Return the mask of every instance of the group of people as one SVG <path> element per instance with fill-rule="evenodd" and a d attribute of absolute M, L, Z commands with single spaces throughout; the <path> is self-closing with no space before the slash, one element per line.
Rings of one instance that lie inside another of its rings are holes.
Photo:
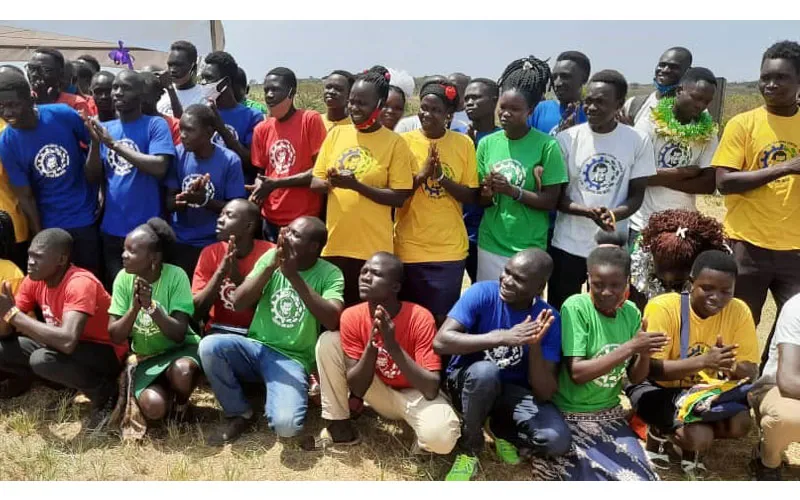
<path fill-rule="evenodd" d="M 380 64 L 357 74 L 337 69 L 324 78 L 325 112 L 295 108 L 298 80 L 290 68 L 274 67 L 264 78 L 264 103 L 249 99 L 246 73 L 227 52 L 212 52 L 200 60 L 193 44 L 180 40 L 171 46 L 165 69 L 153 67 L 109 73 L 90 55 L 68 62 L 58 50 L 38 48 L 24 69 L 0 65 L 0 399 L 22 395 L 36 381 L 83 393 L 93 402 L 85 430 L 118 429 L 124 438 L 140 438 L 155 421 L 190 418 L 192 392 L 205 376 L 226 418 L 208 440 L 212 446 L 232 442 L 258 418 L 250 402 L 252 385 L 267 387 L 264 412 L 270 430 L 311 452 L 360 443 L 355 417 L 366 404 L 385 419 L 406 421 L 414 433 L 414 453 L 456 454 L 447 480 L 473 479 L 489 435 L 499 458 L 510 465 L 529 460 L 535 477 L 550 479 L 652 480 L 674 460 L 688 475 L 701 476 L 714 440 L 747 436 L 754 408 L 760 436 L 749 465 L 757 479 L 779 479 L 783 451 L 800 437 L 800 234 L 791 221 L 800 210 L 800 155 L 800 44 L 784 40 L 766 49 L 761 62 L 759 86 L 765 105 L 731 118 L 722 132 L 706 110 L 716 94 L 717 78 L 681 46 L 666 50 L 656 64 L 652 94 L 629 98 L 625 77 L 614 69 L 592 72 L 589 57 L 575 50 L 559 54 L 553 66 L 532 56 L 511 62 L 497 81 L 458 74 L 425 78 L 418 90 L 419 114 L 401 118 L 414 89 Z M 780 313 L 762 357 L 755 328 L 769 290 Z M 728 211 L 723 224 L 696 211 L 696 194 L 722 193 Z M 302 435 L 310 401 L 319 400 L 325 428 Z M 632 402 L 630 412 L 620 406 L 623 393 Z"/>

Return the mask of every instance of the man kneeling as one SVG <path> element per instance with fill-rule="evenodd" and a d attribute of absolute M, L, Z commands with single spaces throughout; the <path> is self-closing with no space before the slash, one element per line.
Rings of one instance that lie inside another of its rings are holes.
<path fill-rule="evenodd" d="M 403 274 L 403 264 L 392 254 L 380 252 L 371 257 L 362 267 L 359 282 L 359 295 L 364 302 L 344 310 L 340 323 L 340 332 L 326 332 L 319 340 L 316 354 L 321 383 L 322 417 L 331 422 L 312 446 L 316 450 L 329 445 L 356 444 L 359 440 L 350 422 L 348 389 L 356 396 L 361 397 L 379 414 L 388 419 L 406 421 L 416 434 L 414 449 L 447 455 L 454 447 L 460 435 L 459 422 L 455 412 L 439 392 L 441 360 L 431 346 L 436 332 L 435 320 L 429 311 L 418 305 L 398 300 Z"/>

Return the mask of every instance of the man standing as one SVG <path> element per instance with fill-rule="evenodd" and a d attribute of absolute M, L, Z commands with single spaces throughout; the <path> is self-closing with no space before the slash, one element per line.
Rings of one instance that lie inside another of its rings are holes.
<path fill-rule="evenodd" d="M 151 218 L 160 216 L 162 211 L 164 179 L 175 155 L 175 150 L 169 130 L 164 119 L 143 114 L 144 79 L 142 74 L 123 69 L 116 77 L 113 84 L 112 98 L 120 118 L 101 124 L 91 119 L 86 122 L 93 139 L 87 161 L 87 170 L 92 178 L 105 178 L 105 199 L 104 210 L 100 227 L 106 275 L 104 281 L 110 290 L 118 273 L 122 268 L 122 256 L 125 238 L 131 231 Z"/>
<path fill-rule="evenodd" d="M 97 114 L 88 101 L 83 97 L 64 91 L 63 84 L 63 78 L 65 71 L 65 59 L 59 50 L 48 48 L 38 48 L 33 54 L 26 67 L 27 74 L 30 85 L 34 93 L 37 104 L 49 104 L 58 103 L 65 104 L 78 111 L 88 115 Z"/>
<path fill-rule="evenodd" d="M 157 103 L 165 91 L 158 77 L 154 72 L 141 71 L 140 73 L 143 79 L 143 89 L 141 109 L 144 115 L 163 118 L 166 122 L 174 145 L 176 146 L 181 143 L 180 134 L 180 120 L 172 116 L 160 113 L 157 108 Z"/>
<path fill-rule="evenodd" d="M 735 294 L 747 303 L 758 325 L 762 309 L 768 290 L 772 292 L 779 314 L 784 303 L 800 291 L 800 226 L 797 222 L 800 215 L 800 187 L 797 176 L 800 172 L 800 115 L 798 111 L 797 94 L 800 89 L 800 44 L 784 40 L 768 48 L 762 57 L 759 88 L 766 105 L 735 116 L 727 124 L 712 163 L 716 170 L 716 186 L 725 197 L 726 213 L 723 227 L 730 238 L 739 269 L 739 277 Z M 762 361 L 766 361 L 768 353 L 765 349 Z"/>
<path fill-rule="evenodd" d="M 463 73 L 456 72 L 448 76 L 449 83 L 456 87 L 460 98 L 455 113 L 454 112 L 452 118 L 449 129 L 463 132 L 469 128 L 470 124 L 470 120 L 465 110 L 465 95 L 466 89 L 471 80 L 471 78 Z"/>
<path fill-rule="evenodd" d="M 242 390 L 241 382 L 261 382 L 267 385 L 267 395 L 265 413 L 269 427 L 280 437 L 287 438 L 295 436 L 302 430 L 306 416 L 308 393 L 308 376 L 315 361 L 315 347 L 320 325 L 329 330 L 338 330 L 343 301 L 344 280 L 340 269 L 319 257 L 328 237 L 324 222 L 314 217 L 300 217 L 283 230 L 277 249 L 270 250 L 260 258 L 251 272 L 233 294 L 235 310 L 240 311 L 256 306 L 255 315 L 247 336 L 232 334 L 217 334 L 204 337 L 199 346 L 199 354 L 208 380 L 223 409 L 227 422 L 208 439 L 210 445 L 219 445 L 237 439 L 254 421 L 254 413 Z"/>
<path fill-rule="evenodd" d="M 9 282 L 3 282 L 0 300 L 0 370 L 14 375 L 2 383 L 0 397 L 12 397 L 23 393 L 29 388 L 34 375 L 44 379 L 85 393 L 92 402 L 92 412 L 85 426 L 86 430 L 98 430 L 106 424 L 116 402 L 117 388 L 116 379 L 121 367 L 120 362 L 128 350 L 128 345 L 113 345 L 108 332 L 110 297 L 96 277 L 71 263 L 70 258 L 72 239 L 66 231 L 54 228 L 44 230 L 35 236 L 29 249 L 28 272 L 14 297 Z M 41 311 L 45 322 L 39 321 L 30 315 L 36 307 Z"/>
<path fill-rule="evenodd" d="M 187 41 L 176 41 L 171 46 L 167 61 L 167 71 L 159 73 L 159 78 L 167 93 L 162 96 L 157 106 L 158 112 L 180 118 L 184 109 L 193 104 L 202 103 L 205 97 L 202 87 L 195 83 L 195 78 L 197 74 L 197 64 L 198 58 L 196 46 Z"/>
<path fill-rule="evenodd" d="M 577 51 L 567 51 L 560 54 L 557 58 L 551 74 L 552 86 L 557 100 L 547 100 L 539 102 L 529 120 L 529 125 L 544 133 L 554 136 L 566 128 L 586 122 L 586 117 L 583 107 L 582 91 L 591 74 L 591 65 L 587 55 Z"/>
<path fill-rule="evenodd" d="M 116 117 L 116 113 L 111 94 L 115 76 L 111 73 L 107 71 L 101 71 L 93 75 L 90 86 L 90 93 L 94 101 L 97 111 L 97 117 L 100 122 L 104 122 L 112 120 Z"/>
<path fill-rule="evenodd" d="M 687 70 L 692 66 L 692 53 L 684 47 L 672 47 L 662 54 L 655 69 L 654 84 L 657 90 L 646 96 L 638 96 L 630 98 L 625 104 L 621 112 L 623 123 L 630 125 L 635 125 L 655 107 L 662 98 L 674 96 L 680 81 Z"/>
<path fill-rule="evenodd" d="M 643 230 L 652 214 L 669 209 L 696 210 L 695 199 L 696 194 L 711 194 L 716 190 L 715 171 L 710 167 L 712 158 L 718 144 L 717 127 L 709 113 L 705 111 L 716 93 L 716 78 L 709 69 L 694 66 L 687 71 L 676 90 L 676 96 L 661 99 L 652 112 L 644 114 L 634 127 L 649 137 L 654 147 L 656 175 L 649 179 L 641 207 L 631 218 L 629 244 L 633 244 L 639 233 Z"/>
<path fill-rule="evenodd" d="M 247 107 L 259 111 L 262 115 L 266 115 L 268 111 L 267 107 L 262 102 L 250 99 L 248 96 L 250 88 L 245 70 L 240 66 L 237 71 L 236 78 L 233 83 L 235 96 L 237 101 Z"/>
<path fill-rule="evenodd" d="M 44 228 L 59 227 L 67 230 L 75 242 L 72 255 L 74 264 L 96 274 L 100 271 L 99 238 L 95 222 L 97 206 L 97 188 L 90 185 L 90 181 L 99 183 L 100 179 L 91 179 L 89 170 L 85 168 L 85 154 L 80 144 L 90 144 L 90 136 L 83 121 L 77 112 L 65 105 L 35 106 L 28 83 L 20 72 L 6 68 L 0 68 L 0 114 L 8 125 L 0 136 L 0 159 L 9 176 L 12 187 L 28 220 L 31 233 L 35 234 Z"/>
<path fill-rule="evenodd" d="M 319 216 L 322 196 L 310 190 L 313 169 L 316 159 L 326 135 L 326 131 L 321 115 L 315 111 L 295 108 L 294 99 L 297 88 L 297 78 L 289 68 L 273 68 L 266 77 L 263 85 L 271 116 L 256 126 L 252 146 L 252 161 L 254 166 L 264 171 L 255 181 L 250 199 L 260 206 L 264 222 L 264 237 L 272 242 L 276 241 L 281 228 L 302 215 Z"/>

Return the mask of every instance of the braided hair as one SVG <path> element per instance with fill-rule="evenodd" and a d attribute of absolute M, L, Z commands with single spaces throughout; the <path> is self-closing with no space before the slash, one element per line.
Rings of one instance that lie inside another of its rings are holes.
<path fill-rule="evenodd" d="M 152 217 L 144 224 L 139 225 L 135 230 L 140 230 L 148 235 L 150 251 L 157 252 L 162 254 L 162 261 L 171 262 L 173 255 L 173 247 L 177 238 L 171 226 L 164 220 L 158 217 Z"/>
<path fill-rule="evenodd" d="M 650 252 L 655 262 L 664 269 L 677 270 L 689 270 L 698 255 L 707 250 L 727 250 L 726 240 L 722 226 L 716 219 L 704 215 L 696 211 L 677 209 L 670 209 L 655 213 L 651 216 L 647 225 L 642 232 L 642 247 Z"/>
<path fill-rule="evenodd" d="M 543 61 L 531 55 L 525 58 L 519 59 L 514 61 L 508 65 L 498 80 L 498 84 L 502 92 L 510 90 L 515 90 L 521 93 L 524 97 L 529 107 L 534 108 L 543 97 L 548 87 L 551 77 L 551 72 L 547 61 Z"/>
<path fill-rule="evenodd" d="M 12 258 L 14 246 L 16 242 L 15 231 L 13 221 L 9 213 L 5 211 L 0 210 L 0 259 L 4 259 L 8 260 Z"/>
<path fill-rule="evenodd" d="M 459 93 L 457 87 L 451 84 L 442 84 L 435 82 L 428 82 L 420 89 L 419 96 L 421 99 L 428 95 L 433 95 L 439 98 L 443 103 L 447 112 L 450 113 L 455 113 L 459 100 Z"/>
<path fill-rule="evenodd" d="M 355 81 L 360 82 L 362 81 L 374 85 L 379 99 L 384 105 L 388 97 L 390 86 L 389 79 L 387 78 L 388 72 L 385 73 L 369 70 L 356 76 Z"/>

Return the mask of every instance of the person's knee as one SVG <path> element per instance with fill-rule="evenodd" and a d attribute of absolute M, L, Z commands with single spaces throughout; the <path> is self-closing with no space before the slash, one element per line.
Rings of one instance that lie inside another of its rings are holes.
<path fill-rule="evenodd" d="M 172 363 L 167 372 L 167 376 L 171 386 L 175 389 L 183 392 L 192 391 L 196 378 L 199 371 L 199 368 L 195 361 L 190 358 L 179 358 Z"/>
<path fill-rule="evenodd" d="M 729 420 L 727 427 L 727 433 L 726 438 L 737 439 L 747 436 L 751 427 L 751 423 L 750 412 L 749 411 L 744 411 L 736 415 Z"/>
<path fill-rule="evenodd" d="M 32 371 L 39 377 L 52 381 L 59 382 L 61 370 L 58 360 L 58 352 L 45 348 L 34 350 L 29 359 L 29 365 Z"/>
<path fill-rule="evenodd" d="M 444 411 L 442 415 L 433 422 L 426 422 L 417 432 L 417 437 L 420 447 L 429 452 L 441 455 L 447 455 L 454 449 L 461 435 L 461 426 L 458 417 L 453 409 L 449 407 L 449 411 Z"/>
<path fill-rule="evenodd" d="M 500 376 L 500 370 L 494 362 L 488 361 L 478 361 L 468 367 L 465 380 L 465 387 L 471 390 L 483 392 L 490 391 L 498 395 L 502 388 Z"/>
<path fill-rule="evenodd" d="M 316 356 L 317 360 L 326 358 L 332 354 L 336 354 L 342 350 L 340 338 L 340 333 L 337 331 L 326 331 L 318 338 L 316 346 Z"/>
<path fill-rule="evenodd" d="M 554 408 L 546 418 L 540 419 L 539 426 L 532 437 L 532 444 L 534 448 L 540 450 L 540 453 L 546 456 L 553 457 L 564 455 L 569 451 L 572 443 L 570 430 L 560 413 Z M 540 407 L 540 411 L 544 411 Z"/>
<path fill-rule="evenodd" d="M 140 395 L 138 401 L 139 407 L 145 418 L 151 421 L 157 421 L 162 419 L 166 414 L 168 409 L 166 399 L 161 392 L 153 388 L 146 388 Z"/>
<path fill-rule="evenodd" d="M 685 425 L 677 431 L 680 447 L 684 450 L 692 452 L 698 452 L 702 453 L 707 451 L 711 448 L 714 438 L 714 431 L 712 425 L 696 423 Z"/>
<path fill-rule="evenodd" d="M 281 407 L 268 417 L 268 425 L 279 437 L 286 438 L 296 437 L 302 430 L 304 425 L 305 413 L 291 408 Z"/>
<path fill-rule="evenodd" d="M 221 346 L 224 344 L 224 334 L 216 334 L 214 335 L 210 335 L 202 338 L 198 346 L 198 355 L 200 358 L 202 363 L 211 362 L 211 359 L 219 354 Z"/>

